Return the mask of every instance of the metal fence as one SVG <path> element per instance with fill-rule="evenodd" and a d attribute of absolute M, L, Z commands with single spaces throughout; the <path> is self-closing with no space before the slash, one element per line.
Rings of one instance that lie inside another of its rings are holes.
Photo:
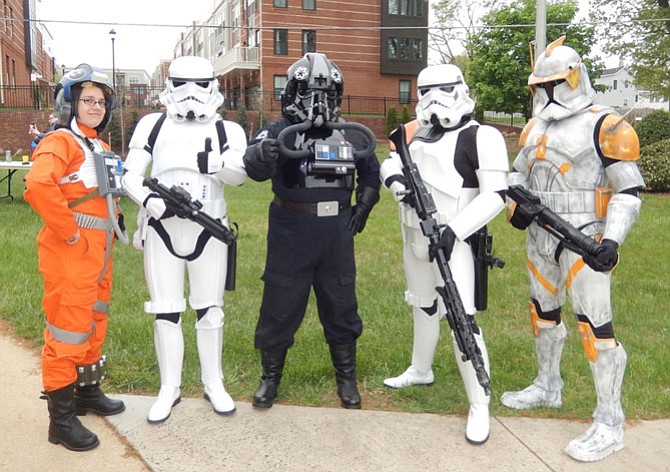
<path fill-rule="evenodd" d="M 31 109 L 40 110 L 53 109 L 55 86 L 0 86 L 0 109 Z M 405 101 L 395 97 L 372 97 L 344 95 L 341 106 L 343 115 L 379 115 L 384 116 L 391 107 L 395 108 L 398 115 L 402 114 L 403 108 L 407 107 L 409 113 L 413 115 L 416 104 L 416 100 Z M 276 113 L 281 112 L 281 103 L 279 99 L 279 93 L 275 91 L 263 92 L 256 90 L 232 89 L 222 89 L 221 92 L 225 98 L 223 108 L 230 110 L 238 110 L 242 105 L 248 110 L 261 110 L 265 112 Z M 124 106 L 142 109 L 160 109 L 159 95 L 164 87 L 152 87 L 139 85 L 126 85 L 117 87 L 117 100 Z"/>

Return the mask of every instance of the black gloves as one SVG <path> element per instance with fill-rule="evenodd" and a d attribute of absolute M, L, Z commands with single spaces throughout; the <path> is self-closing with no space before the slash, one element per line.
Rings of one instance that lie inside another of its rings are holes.
<path fill-rule="evenodd" d="M 259 162 L 266 163 L 271 163 L 277 160 L 279 153 L 279 143 L 276 139 L 270 138 L 266 138 L 256 144 L 256 156 Z"/>
<path fill-rule="evenodd" d="M 608 239 L 603 239 L 597 248 L 594 255 L 584 255 L 583 258 L 586 264 L 595 271 L 600 272 L 606 272 L 612 270 L 618 262 L 618 249 L 619 245 L 616 241 Z"/>
<path fill-rule="evenodd" d="M 352 211 L 352 215 L 348 225 L 348 227 L 352 233 L 352 235 L 356 235 L 364 230 L 368 217 L 373 207 L 379 200 L 379 189 L 377 188 L 366 186 L 356 188 L 356 205 L 353 206 Z"/>
<path fill-rule="evenodd" d="M 431 261 L 434 260 L 438 250 L 444 249 L 444 253 L 447 261 L 449 261 L 457 238 L 455 234 L 452 229 L 447 225 L 441 234 L 439 242 L 431 248 L 429 253 Z"/>

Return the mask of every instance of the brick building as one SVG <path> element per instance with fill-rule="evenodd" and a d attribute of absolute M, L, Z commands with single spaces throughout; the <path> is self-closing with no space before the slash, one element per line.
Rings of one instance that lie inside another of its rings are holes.
<path fill-rule="evenodd" d="M 285 85 L 287 68 L 307 52 L 325 53 L 343 71 L 345 96 L 375 98 L 388 97 L 388 106 L 371 112 L 384 113 L 389 106 L 408 104 L 415 98 L 416 76 L 427 64 L 427 32 L 429 8 L 428 0 L 360 0 L 355 2 L 319 0 L 222 0 L 215 4 L 210 16 L 184 33 L 174 50 L 174 56 L 197 55 L 211 59 L 229 108 L 235 109 L 241 103 L 249 109 L 274 110 L 279 93 Z"/>

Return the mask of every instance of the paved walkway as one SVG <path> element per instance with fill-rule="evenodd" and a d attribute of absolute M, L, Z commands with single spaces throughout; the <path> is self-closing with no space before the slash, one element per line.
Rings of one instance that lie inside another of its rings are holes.
<path fill-rule="evenodd" d="M 150 397 L 119 395 L 128 405 L 124 413 L 104 419 L 89 414 L 81 420 L 100 437 L 101 446 L 81 454 L 47 442 L 48 417 L 45 401 L 38 398 L 41 387 L 38 356 L 6 331 L 0 322 L 0 428 L 3 438 L 0 442 L 0 471 L 17 472 L 49 471 L 142 472 L 274 471 L 363 472 L 382 470 L 386 472 L 439 471 L 600 471 L 605 472 L 670 471 L 670 420 L 628 422 L 626 429 L 626 448 L 598 463 L 578 463 L 562 453 L 565 443 L 585 430 L 587 423 L 540 419 L 492 417 L 491 439 L 483 446 L 471 446 L 464 439 L 465 418 L 454 416 L 276 405 L 267 411 L 256 410 L 247 402 L 237 401 L 237 412 L 229 416 L 217 416 L 202 398 L 185 399 L 173 409 L 171 417 L 162 425 L 148 425 L 145 415 L 152 401 Z"/>

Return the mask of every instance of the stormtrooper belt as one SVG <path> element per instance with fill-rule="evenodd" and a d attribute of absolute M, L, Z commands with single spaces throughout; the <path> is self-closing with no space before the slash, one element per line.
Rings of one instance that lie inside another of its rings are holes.
<path fill-rule="evenodd" d="M 275 195 L 274 202 L 276 206 L 300 213 L 315 215 L 320 217 L 337 216 L 341 211 L 350 207 L 351 206 L 350 202 L 326 201 L 322 202 L 310 203 L 295 202 L 284 200 Z"/>

